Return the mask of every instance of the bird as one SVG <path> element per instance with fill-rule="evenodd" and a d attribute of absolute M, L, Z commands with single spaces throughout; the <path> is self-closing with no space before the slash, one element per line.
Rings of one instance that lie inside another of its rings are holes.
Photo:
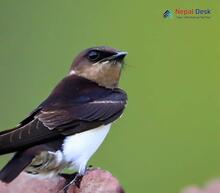
<path fill-rule="evenodd" d="M 106 46 L 90 47 L 84 50 L 77 55 L 72 64 L 69 72 L 55 87 L 46 99 L 15 127 L 11 129 L 5 130 L 0 132 L 0 155 L 14 153 L 13 157 L 10 160 L 0 171 L 0 182 L 9 183 L 12 181 L 23 171 L 34 177 L 49 178 L 57 175 L 61 175 L 65 168 L 69 168 L 75 170 L 78 176 L 84 176 L 87 170 L 87 164 L 92 155 L 95 153 L 106 137 L 111 127 L 112 123 L 121 117 L 127 104 L 128 98 L 126 92 L 119 87 L 119 82 L 124 63 L 124 59 L 127 53 L 111 47 Z M 71 179 L 71 183 L 76 181 L 76 174 L 75 177 Z"/>

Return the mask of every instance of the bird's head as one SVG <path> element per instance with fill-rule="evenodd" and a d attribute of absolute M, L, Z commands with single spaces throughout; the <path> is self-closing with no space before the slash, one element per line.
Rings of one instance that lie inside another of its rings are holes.
<path fill-rule="evenodd" d="M 102 86 L 109 88 L 114 88 L 118 86 L 118 84 L 120 76 L 124 58 L 127 54 L 127 52 L 118 51 L 118 50 L 110 47 L 106 47 L 102 46 L 103 47 L 95 47 L 87 49 L 83 51 L 77 56 L 73 62 L 72 67 L 71 65 L 70 75 L 74 74 L 85 78 L 95 82 Z"/>

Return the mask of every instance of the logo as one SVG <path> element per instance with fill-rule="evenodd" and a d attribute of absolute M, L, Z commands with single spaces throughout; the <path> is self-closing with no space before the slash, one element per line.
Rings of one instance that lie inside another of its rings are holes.
<path fill-rule="evenodd" d="M 169 10 L 167 10 L 163 13 L 163 17 L 166 18 L 171 18 L 172 16 L 172 12 Z"/>
<path fill-rule="evenodd" d="M 196 9 L 188 8 L 183 8 L 185 9 L 180 8 L 176 8 L 171 11 L 170 9 L 167 10 L 163 13 L 163 17 L 167 19 L 168 18 L 186 19 L 207 19 L 211 18 L 213 10 L 209 8 L 205 9 L 195 8 Z"/>

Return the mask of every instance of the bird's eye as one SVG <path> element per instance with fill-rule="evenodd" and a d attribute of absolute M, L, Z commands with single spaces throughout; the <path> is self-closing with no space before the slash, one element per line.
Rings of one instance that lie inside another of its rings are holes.
<path fill-rule="evenodd" d="M 90 53 L 89 51 L 88 58 L 88 59 L 92 61 L 96 61 L 99 60 L 100 56 L 100 53 L 96 51 L 91 51 Z"/>

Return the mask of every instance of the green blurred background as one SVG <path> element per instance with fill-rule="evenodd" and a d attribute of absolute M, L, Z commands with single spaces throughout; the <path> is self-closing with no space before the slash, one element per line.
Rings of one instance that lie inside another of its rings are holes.
<path fill-rule="evenodd" d="M 129 98 L 129 104 L 122 119 L 115 123 L 106 141 L 89 163 L 109 170 L 118 178 L 128 193 L 136 192 L 163 193 L 178 193 L 184 187 L 191 184 L 204 184 L 207 180 L 220 177 L 220 75 L 220 66 L 218 61 L 220 49 L 220 42 L 219 38 L 220 30 L 220 4 L 218 0 L 206 1 L 167 1 L 128 1 L 122 0 L 102 1 L 35 0 L 0 0 L 0 125 L 1 129 L 13 127 L 42 101 L 56 84 L 68 71 L 73 58 L 80 51 L 85 48 L 97 45 L 109 45 L 129 52 L 120 85 L 127 91 Z M 165 19 L 161 16 L 166 9 L 174 10 L 176 8 L 212 8 L 211 19 Z M 1 157 L 1 166 L 5 163 L 8 157 Z"/>

